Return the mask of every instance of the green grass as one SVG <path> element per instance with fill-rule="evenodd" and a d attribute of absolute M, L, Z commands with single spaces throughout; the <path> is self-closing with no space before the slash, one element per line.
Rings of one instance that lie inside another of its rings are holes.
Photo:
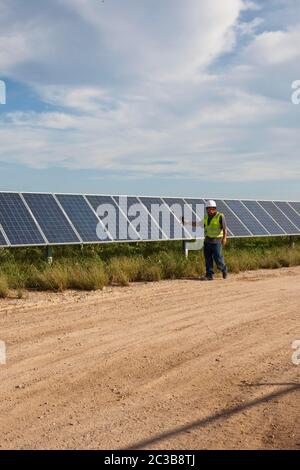
<path fill-rule="evenodd" d="M 125 286 L 132 282 L 154 282 L 163 279 L 175 279 L 196 277 L 204 273 L 205 268 L 203 252 L 190 252 L 188 260 L 183 255 L 181 242 L 160 242 L 156 243 L 141 243 L 98 245 L 54 247 L 54 261 L 51 266 L 45 261 L 44 252 L 41 248 L 0 249 L 0 298 L 8 297 L 10 290 L 16 291 L 15 298 L 22 298 L 25 289 L 31 289 L 53 291 L 63 291 L 67 289 L 88 290 L 102 289 L 105 285 L 118 285 Z M 235 273 L 263 268 L 268 269 L 300 265 L 300 240 L 295 237 L 295 247 L 291 249 L 287 238 L 277 238 L 230 240 L 224 251 L 224 256 L 230 272 Z"/>

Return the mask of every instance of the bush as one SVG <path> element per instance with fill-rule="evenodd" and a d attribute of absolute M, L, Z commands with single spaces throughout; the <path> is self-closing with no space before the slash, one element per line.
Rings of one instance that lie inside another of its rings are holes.
<path fill-rule="evenodd" d="M 2 274 L 0 274 L 0 298 L 6 298 L 8 296 L 9 292 L 8 284 L 6 276 Z"/>
<path fill-rule="evenodd" d="M 157 281 L 161 280 L 162 277 L 161 268 L 159 264 L 153 263 L 149 260 L 147 262 L 145 259 L 145 261 L 141 263 L 139 271 L 137 280 L 139 281 L 143 281 L 147 282 L 148 281 L 152 282 L 153 281 Z"/>
<path fill-rule="evenodd" d="M 157 281 L 161 279 L 189 278 L 204 273 L 205 267 L 203 252 L 191 252 L 188 259 L 182 255 L 182 242 L 156 242 L 151 243 L 141 243 L 97 245 L 58 247 L 54 248 L 54 263 L 51 267 L 44 261 L 42 248 L 0 249 L 0 297 L 6 297 L 9 293 L 9 289 L 16 289 L 16 297 L 22 297 L 24 287 L 53 291 L 62 291 L 69 288 L 84 290 L 102 289 L 108 283 L 120 285 L 126 285 L 134 281 Z M 295 237 L 295 247 L 291 248 L 287 245 L 288 239 L 277 237 L 278 238 L 230 240 L 224 251 L 225 259 L 231 273 L 262 268 L 271 269 L 300 265 L 300 241 Z"/>
<path fill-rule="evenodd" d="M 143 258 L 139 257 L 135 257 L 131 258 L 127 257 L 113 257 L 108 263 L 107 267 L 109 278 L 110 283 L 115 284 L 126 286 L 130 282 L 138 280 L 139 276 L 140 267 L 143 262 Z"/>
<path fill-rule="evenodd" d="M 68 287 L 70 288 L 82 290 L 92 290 L 103 289 L 104 286 L 108 284 L 108 278 L 107 274 L 104 269 L 102 263 L 92 263 L 94 264 L 78 265 L 73 266 L 68 269 Z"/>
<path fill-rule="evenodd" d="M 3 273 L 6 275 L 9 286 L 11 289 L 15 289 L 24 288 L 26 284 L 26 279 L 31 269 L 30 264 L 29 266 L 23 263 L 18 263 L 11 261 L 3 264 L 2 269 Z"/>
<path fill-rule="evenodd" d="M 35 269 L 32 271 L 31 276 L 27 279 L 26 286 L 31 288 L 35 288 L 39 290 L 59 291 L 63 291 L 68 288 L 68 274 L 67 270 L 64 266 L 56 265 L 48 266 L 42 271 Z"/>

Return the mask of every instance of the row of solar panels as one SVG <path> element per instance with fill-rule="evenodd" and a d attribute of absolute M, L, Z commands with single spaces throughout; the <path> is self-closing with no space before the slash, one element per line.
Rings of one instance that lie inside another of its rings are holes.
<path fill-rule="evenodd" d="M 196 235 L 183 226 L 179 217 L 172 209 L 174 205 L 190 207 L 192 220 L 200 220 L 196 213 L 197 205 L 205 203 L 203 199 L 146 197 L 128 196 L 126 202 L 126 213 L 121 204 L 121 196 L 86 195 L 21 193 L 0 193 L 0 246 L 54 245 L 92 243 L 152 239 L 194 239 Z M 218 210 L 224 213 L 227 221 L 229 237 L 275 236 L 286 235 L 300 235 L 300 202 L 236 200 L 216 200 Z M 141 220 L 147 227 L 151 227 L 149 220 L 154 223 L 157 229 L 155 238 L 152 233 L 144 237 L 142 227 L 134 226 L 133 221 L 134 217 L 129 209 L 138 203 L 141 207 Z M 107 214 L 101 216 L 96 210 L 102 205 L 107 205 L 115 208 L 116 216 L 115 223 L 116 229 L 114 233 L 108 230 L 107 223 Z M 151 208 L 153 204 L 159 205 L 169 213 L 172 230 L 166 235 L 162 221 L 161 214 L 155 215 L 151 214 Z M 106 236 L 100 240 L 96 230 L 100 223 Z M 131 239 L 128 238 L 128 232 L 124 227 L 131 229 Z"/>

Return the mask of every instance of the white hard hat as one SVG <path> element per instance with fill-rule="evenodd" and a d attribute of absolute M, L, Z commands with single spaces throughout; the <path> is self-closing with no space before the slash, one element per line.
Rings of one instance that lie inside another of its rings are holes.
<path fill-rule="evenodd" d="M 207 202 L 206 200 L 205 207 L 207 208 L 212 207 L 216 208 L 216 202 L 213 200 L 208 200 Z"/>

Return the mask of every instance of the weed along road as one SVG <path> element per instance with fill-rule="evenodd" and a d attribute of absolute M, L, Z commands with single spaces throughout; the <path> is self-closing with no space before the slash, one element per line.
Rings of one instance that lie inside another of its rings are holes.
<path fill-rule="evenodd" d="M 272 270 L 262 270 L 231 275 L 229 279 L 205 283 L 194 280 L 180 280 L 133 284 L 126 287 L 105 287 L 103 291 L 86 293 L 71 291 L 60 293 L 29 292 L 23 299 L 1 299 L 0 304 L 0 339 L 6 343 L 7 361 L 0 365 L 0 445 L 2 449 L 71 449 L 75 448 L 138 449 L 269 448 L 300 449 L 299 411 L 300 407 L 300 366 L 292 362 L 292 343 L 300 338 L 299 308 L 300 304 L 300 267 Z"/>

